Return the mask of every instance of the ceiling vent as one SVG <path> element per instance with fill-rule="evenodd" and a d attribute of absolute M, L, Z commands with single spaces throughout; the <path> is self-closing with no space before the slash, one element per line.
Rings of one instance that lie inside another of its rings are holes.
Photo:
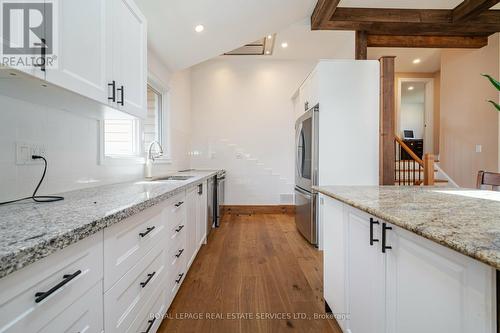
<path fill-rule="evenodd" d="M 275 35 L 270 35 L 260 39 L 251 43 L 247 44 L 232 51 L 223 54 L 226 55 L 272 55 L 274 47 Z"/>

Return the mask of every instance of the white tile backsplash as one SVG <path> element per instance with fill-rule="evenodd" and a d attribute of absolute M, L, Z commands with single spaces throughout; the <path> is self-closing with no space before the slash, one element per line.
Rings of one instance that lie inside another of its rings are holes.
<path fill-rule="evenodd" d="M 141 178 L 143 174 L 143 165 L 135 164 L 120 166 L 98 165 L 99 149 L 99 127 L 98 120 L 81 116 L 70 112 L 41 106 L 0 95 L 0 201 L 5 201 L 31 195 L 43 172 L 43 165 L 16 165 L 15 142 L 23 142 L 44 144 L 47 152 L 48 166 L 46 178 L 40 190 L 40 194 L 49 194 L 104 184 Z"/>

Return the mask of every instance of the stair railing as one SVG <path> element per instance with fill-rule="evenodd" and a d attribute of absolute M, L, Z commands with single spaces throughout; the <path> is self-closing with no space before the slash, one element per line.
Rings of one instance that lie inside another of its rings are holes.
<path fill-rule="evenodd" d="M 416 155 L 411 148 L 406 145 L 401 138 L 396 135 L 395 138 L 395 174 L 394 176 L 396 184 L 404 186 L 434 185 L 434 157 L 432 154 L 426 153 L 423 160 Z M 402 154 L 404 150 L 406 154 Z"/>

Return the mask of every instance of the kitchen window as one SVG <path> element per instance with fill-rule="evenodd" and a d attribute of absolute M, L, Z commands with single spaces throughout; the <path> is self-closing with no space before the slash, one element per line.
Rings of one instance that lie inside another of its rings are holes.
<path fill-rule="evenodd" d="M 154 160 L 158 162 L 168 162 L 169 152 L 167 130 L 168 119 L 167 114 L 167 100 L 168 96 L 167 89 L 151 76 L 147 88 L 147 112 L 145 120 L 129 117 L 125 117 L 121 119 L 106 119 L 101 122 L 101 129 L 102 137 L 101 144 L 102 150 L 101 159 L 104 163 L 112 161 L 134 161 L 143 163 L 148 153 L 150 145 L 153 141 L 157 141 L 162 145 L 164 153 L 164 157 Z M 153 148 L 154 152 L 158 152 L 156 144 Z"/>

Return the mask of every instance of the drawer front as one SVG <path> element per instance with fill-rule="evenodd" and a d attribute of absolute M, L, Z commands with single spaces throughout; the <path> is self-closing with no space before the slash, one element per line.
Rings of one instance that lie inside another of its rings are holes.
<path fill-rule="evenodd" d="M 167 199 L 165 203 L 164 208 L 165 217 L 167 222 L 167 226 L 172 227 L 178 224 L 181 220 L 185 219 L 186 213 L 186 199 L 185 192 L 183 192 L 178 194 L 171 198 Z"/>
<path fill-rule="evenodd" d="M 154 290 L 161 286 L 166 274 L 166 265 L 164 248 L 162 244 L 158 244 L 140 261 L 115 284 L 110 290 L 105 293 L 104 298 L 105 322 L 106 333 L 116 332 L 121 333 L 127 330 L 132 323 L 138 312 L 147 302 L 152 296 Z"/>
<path fill-rule="evenodd" d="M 168 305 L 172 302 L 176 295 L 180 286 L 185 278 L 186 274 L 186 256 L 180 258 L 172 267 L 167 277 L 166 286 Z"/>
<path fill-rule="evenodd" d="M 103 276 L 102 231 L 94 235 L 80 241 L 0 280 L 0 332 L 34 332 L 45 326 L 76 301 L 81 298 L 83 294 L 96 284 Z"/>
<path fill-rule="evenodd" d="M 167 268 L 168 272 L 171 272 L 172 268 L 180 261 L 184 259 L 187 254 L 186 251 L 186 241 L 185 232 L 182 232 L 182 234 L 175 238 L 171 244 L 169 244 L 166 254 L 166 258 Z"/>
<path fill-rule="evenodd" d="M 103 293 L 102 280 L 97 282 L 97 284 L 63 312 L 54 319 L 38 333 L 70 332 L 100 333 L 103 332 L 103 304 L 102 295 Z"/>
<path fill-rule="evenodd" d="M 104 290 L 107 291 L 147 253 L 152 247 L 163 239 L 166 231 L 164 217 L 162 213 L 163 204 L 160 204 L 147 209 L 142 212 L 127 219 L 109 228 L 104 230 Z"/>
<path fill-rule="evenodd" d="M 153 297 L 150 298 L 145 306 L 141 310 L 136 317 L 130 328 L 125 332 L 130 333 L 143 332 L 152 333 L 156 332 L 160 325 L 167 310 L 166 300 L 164 286 L 165 281 L 162 281 L 162 285 L 153 293 Z"/>
<path fill-rule="evenodd" d="M 174 243 L 180 238 L 185 238 L 186 236 L 186 219 L 184 216 L 184 218 L 177 220 L 175 224 L 170 224 L 167 228 L 167 235 L 166 240 L 168 243 L 167 248 L 171 246 L 168 244 L 172 244 Z"/>

